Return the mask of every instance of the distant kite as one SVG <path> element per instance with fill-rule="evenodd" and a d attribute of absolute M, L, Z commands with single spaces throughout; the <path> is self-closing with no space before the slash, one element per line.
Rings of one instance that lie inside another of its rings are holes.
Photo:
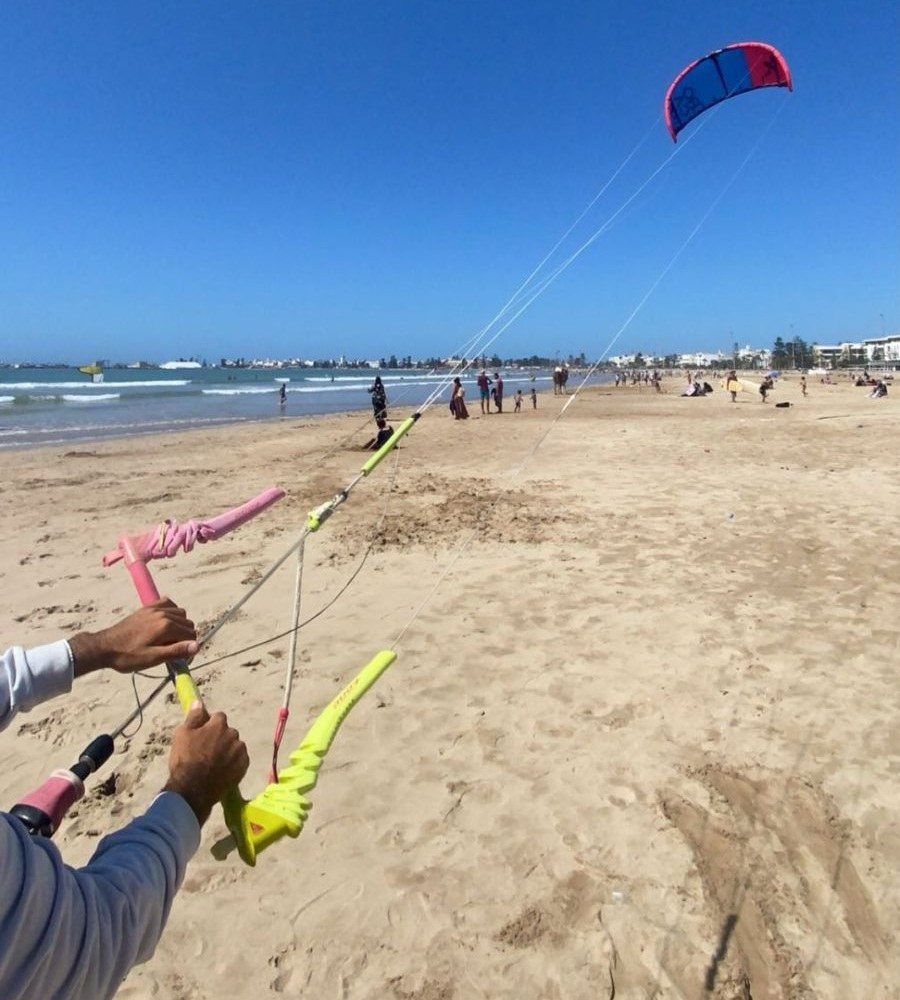
<path fill-rule="evenodd" d="M 758 42 L 744 42 L 727 46 L 693 62 L 678 75 L 668 89 L 664 105 L 666 123 L 673 140 L 677 141 L 677 134 L 692 120 L 713 106 L 729 98 L 758 88 L 774 86 L 792 89 L 790 70 L 782 55 L 772 46 Z"/>

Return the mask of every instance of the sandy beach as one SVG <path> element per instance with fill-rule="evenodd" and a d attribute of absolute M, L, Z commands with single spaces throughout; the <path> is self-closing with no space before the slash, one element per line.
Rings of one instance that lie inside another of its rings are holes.
<path fill-rule="evenodd" d="M 252 869 L 209 853 L 225 831 L 219 811 L 210 821 L 155 958 L 131 974 L 119 994 L 124 1000 L 301 997 L 323 1000 L 599 1000 L 884 1000 L 900 996 L 900 748 L 897 609 L 900 604 L 898 385 L 879 401 L 852 385 L 781 380 L 765 406 L 754 394 L 681 399 L 682 380 L 669 379 L 665 390 L 591 388 L 558 417 L 565 399 L 543 392 L 537 410 L 482 417 L 470 398 L 471 420 L 456 423 L 437 405 L 306 545 L 302 618 L 332 605 L 303 631 L 283 763 L 315 715 L 376 651 L 397 644 L 398 661 L 348 717 L 323 766 L 302 837 L 273 845 Z M 123 531 L 221 512 L 276 484 L 288 492 L 276 507 L 226 538 L 152 567 L 159 585 L 203 626 L 213 622 L 297 538 L 310 508 L 328 499 L 360 470 L 369 414 L 351 414 L 5 453 L 1 557 L 3 643 L 31 645 L 110 624 L 136 603 L 126 572 L 99 562 Z M 210 664 L 289 628 L 295 567 L 292 559 L 197 659 L 196 674 L 209 707 L 226 710 L 251 750 L 246 796 L 263 788 L 289 644 L 285 638 Z M 72 694 L 16 719 L 3 738 L 2 802 L 8 807 L 134 708 L 129 680 L 103 672 L 78 683 Z M 84 863 L 102 836 L 145 808 L 164 781 L 166 744 L 180 711 L 168 695 L 153 704 L 56 836 L 68 862 Z"/>

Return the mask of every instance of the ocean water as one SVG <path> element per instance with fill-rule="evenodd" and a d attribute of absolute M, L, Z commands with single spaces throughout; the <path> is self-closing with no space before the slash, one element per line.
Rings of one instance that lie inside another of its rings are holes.
<path fill-rule="evenodd" d="M 368 388 L 379 374 L 387 391 L 391 419 L 408 416 L 447 377 L 442 374 L 412 371 L 364 371 L 349 369 L 183 369 L 175 370 L 137 369 L 107 370 L 103 382 L 95 383 L 76 369 L 0 369 L 0 449 L 78 442 L 245 422 L 286 419 L 351 410 L 372 410 Z M 550 371 L 511 371 L 503 373 L 507 400 L 520 387 L 527 396 L 533 383 L 539 391 L 553 385 Z M 474 371 L 463 377 L 469 407 L 478 405 Z M 279 388 L 283 382 L 288 393 L 284 407 L 279 404 Z M 443 390 L 444 408 L 450 391 Z M 569 387 L 577 383 L 573 374 Z"/>

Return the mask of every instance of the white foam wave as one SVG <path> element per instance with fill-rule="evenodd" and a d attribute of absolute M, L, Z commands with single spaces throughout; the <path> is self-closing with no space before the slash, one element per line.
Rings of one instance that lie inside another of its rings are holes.
<path fill-rule="evenodd" d="M 216 389 L 201 389 L 202 395 L 223 395 L 227 396 L 236 395 L 275 395 L 277 391 L 269 387 L 264 388 L 260 387 L 246 387 L 242 388 Z"/>
<path fill-rule="evenodd" d="M 130 433 L 154 433 L 180 427 L 190 428 L 208 425 L 218 425 L 251 422 L 247 418 L 219 417 L 193 418 L 167 420 L 156 420 L 110 423 L 96 423 L 84 425 L 72 425 L 64 427 L 38 428 L 26 427 L 0 428 L 0 439 L 16 436 L 28 436 L 41 439 L 39 443 L 48 443 L 72 441 L 73 435 L 95 432 L 110 432 L 108 436 L 125 436 Z M 55 434 L 59 436 L 49 442 L 45 436 Z"/>
<path fill-rule="evenodd" d="M 414 380 L 428 380 L 439 381 L 446 377 L 438 374 L 418 373 L 406 376 L 398 375 L 381 375 L 382 383 L 408 383 Z M 341 382 L 360 383 L 371 386 L 374 380 L 374 376 L 345 376 L 325 377 L 314 376 L 303 379 L 309 382 Z"/>
<path fill-rule="evenodd" d="M 310 394 L 342 392 L 358 392 L 363 388 L 360 384 L 344 385 L 333 384 L 335 385 L 311 386 L 302 386 L 292 387 L 287 391 L 290 393 L 299 393 Z M 434 388 L 435 383 L 430 381 L 409 381 L 391 387 L 398 390 L 402 388 Z"/>
<path fill-rule="evenodd" d="M 114 388 L 178 386 L 190 385 L 192 380 L 186 379 L 172 380 L 166 379 L 164 380 L 132 381 L 106 381 L 99 383 L 93 383 L 85 381 L 59 382 L 21 382 L 3 383 L 4 389 L 40 389 L 44 390 L 77 389 L 92 391 Z"/>
<path fill-rule="evenodd" d="M 117 393 L 107 393 L 98 395 L 86 396 L 67 394 L 63 394 L 61 398 L 66 402 L 75 403 L 93 403 L 99 401 L 104 401 L 108 400 L 119 399 L 121 394 Z"/>
<path fill-rule="evenodd" d="M 13 396 L 7 396 L 3 395 L 5 396 L 0 396 L 0 404 L 11 403 L 14 401 L 15 397 Z"/>

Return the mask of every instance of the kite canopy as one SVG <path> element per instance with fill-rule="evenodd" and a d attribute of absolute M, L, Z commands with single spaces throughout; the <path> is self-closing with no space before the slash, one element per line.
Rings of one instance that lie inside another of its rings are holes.
<path fill-rule="evenodd" d="M 677 141 L 677 135 L 688 123 L 708 109 L 726 99 L 758 88 L 774 86 L 792 88 L 790 71 L 782 55 L 772 46 L 758 42 L 743 42 L 727 46 L 693 62 L 678 75 L 670 86 L 665 97 L 664 110 L 667 127 L 673 139 Z"/>

